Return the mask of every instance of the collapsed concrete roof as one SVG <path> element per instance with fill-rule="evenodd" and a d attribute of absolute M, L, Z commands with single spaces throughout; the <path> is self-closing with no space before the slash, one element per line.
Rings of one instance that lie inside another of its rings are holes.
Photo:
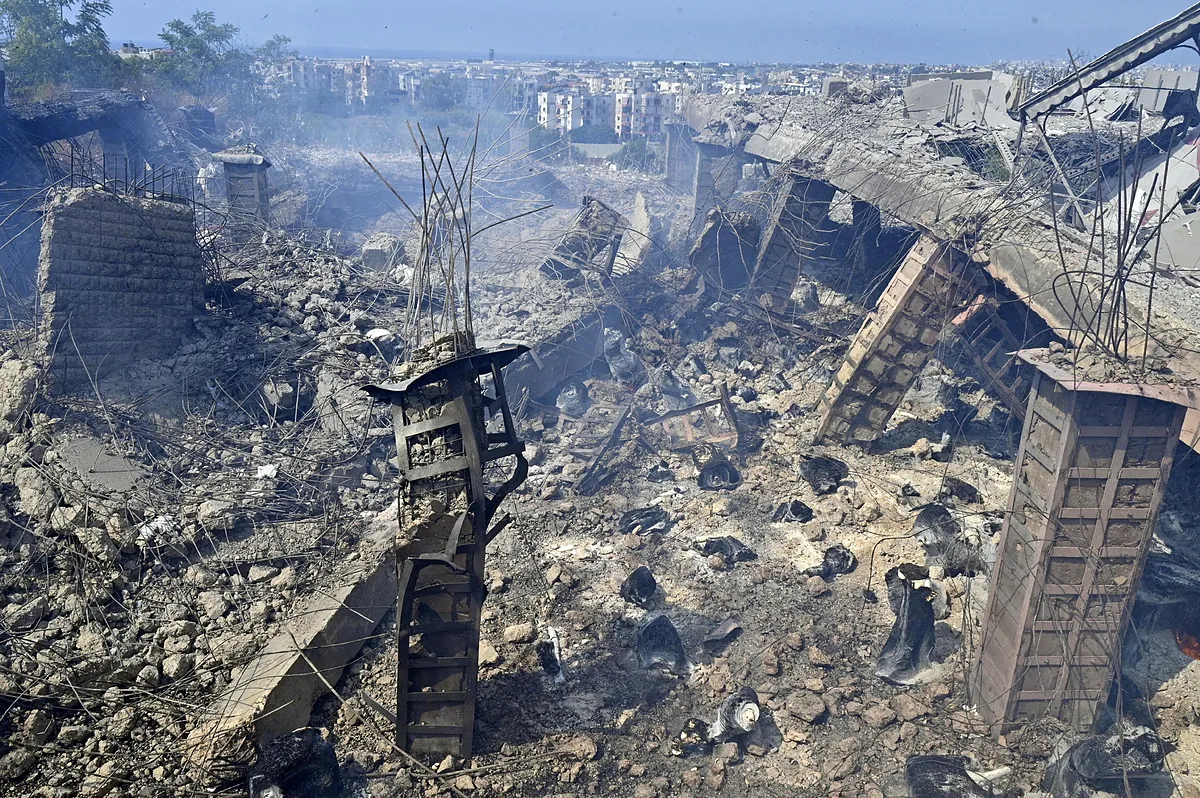
<path fill-rule="evenodd" d="M 1081 345 L 1111 321 L 1110 308 L 1101 305 L 1103 268 L 1116 261 L 1113 253 L 1057 222 L 1048 209 L 1043 186 L 987 180 L 956 159 L 941 158 L 934 139 L 943 134 L 904 117 L 899 103 L 859 104 L 826 101 L 812 97 L 741 97 L 697 96 L 684 108 L 688 124 L 699 133 L 697 142 L 737 149 L 770 162 L 781 163 L 878 207 L 884 213 L 959 248 L 1017 296 L 1063 338 Z M 1200 377 L 1200 355 L 1192 344 L 1200 334 L 1191 320 L 1200 310 L 1187 290 L 1161 279 L 1156 286 L 1148 331 L 1144 331 L 1149 295 L 1138 274 L 1126 281 L 1130 332 L 1129 352 L 1157 359 L 1158 368 L 1142 376 L 1142 381 L 1175 383 L 1194 393 Z M 1184 432 L 1195 439 L 1200 419 L 1193 411 Z M 992 139 L 986 130 L 973 133 L 985 145 Z"/>

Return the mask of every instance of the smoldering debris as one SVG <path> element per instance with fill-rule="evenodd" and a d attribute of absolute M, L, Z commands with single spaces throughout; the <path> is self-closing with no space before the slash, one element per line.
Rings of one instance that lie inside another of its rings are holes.
<path fill-rule="evenodd" d="M 772 516 L 772 522 L 793 522 L 804 523 L 813 519 L 814 515 L 812 508 L 799 499 L 794 499 L 787 501 L 781 502 Z"/>
<path fill-rule="evenodd" d="M 702 443 L 692 448 L 692 460 L 698 472 L 697 481 L 702 490 L 734 490 L 741 482 L 740 473 L 724 453 L 714 444 Z"/>
<path fill-rule="evenodd" d="M 650 569 L 645 564 L 634 569 L 621 585 L 620 594 L 625 600 L 640 607 L 646 608 L 650 605 L 657 590 L 657 583 Z"/>
<path fill-rule="evenodd" d="M 623 534 L 647 535 L 664 532 L 671 521 L 667 512 L 660 507 L 652 506 L 626 512 L 621 517 L 618 522 L 618 530 Z"/>
<path fill-rule="evenodd" d="M 712 655 L 718 654 L 743 632 L 739 619 L 731 616 L 707 633 L 703 641 L 703 645 L 706 651 Z"/>
<path fill-rule="evenodd" d="M 845 546 L 839 543 L 824 550 L 821 564 L 806 569 L 801 573 L 811 577 L 815 576 L 827 581 L 832 581 L 835 576 L 852 572 L 857 564 L 857 560 L 853 553 Z"/>
<path fill-rule="evenodd" d="M 909 798 L 993 798 L 996 794 L 991 788 L 989 779 L 967 771 L 967 758 L 959 756 L 929 755 L 909 756 L 905 763 L 905 780 L 909 789 Z"/>
<path fill-rule="evenodd" d="M 570 417 L 579 418 L 583 416 L 589 405 L 589 395 L 587 385 L 581 380 L 573 378 L 566 381 L 558 393 L 556 404 L 560 412 Z"/>
<path fill-rule="evenodd" d="M 850 472 L 846 463 L 833 457 L 818 455 L 801 455 L 797 468 L 801 476 L 812 488 L 817 495 L 826 495 L 834 492 L 842 481 L 848 478 Z"/>
<path fill-rule="evenodd" d="M 758 695 L 748 686 L 743 686 L 735 693 L 727 697 L 718 708 L 714 722 L 709 727 L 707 736 L 710 742 L 721 743 L 740 738 L 757 730 L 761 712 Z"/>
<path fill-rule="evenodd" d="M 926 567 L 942 569 L 946 576 L 977 576 L 987 572 L 988 566 L 980 546 L 976 541 L 964 536 L 964 531 L 949 509 L 943 505 L 934 503 L 923 506 L 914 519 L 912 528 L 914 536 L 926 549 Z"/>
<path fill-rule="evenodd" d="M 714 720 L 710 723 L 697 718 L 688 719 L 679 733 L 672 740 L 670 753 L 675 756 L 692 756 L 709 754 L 715 746 L 731 742 L 740 745 L 741 740 L 757 730 L 762 712 L 758 696 L 752 688 L 745 685 L 723 700 L 717 709 Z"/>
<path fill-rule="evenodd" d="M 343 787 L 340 769 L 334 748 L 321 729 L 308 728 L 268 741 L 259 748 L 256 759 L 247 779 L 247 786 L 251 798 L 324 798 L 341 795 Z"/>
<path fill-rule="evenodd" d="M 694 545 L 695 549 L 705 556 L 711 558 L 715 557 L 720 558 L 723 563 L 722 567 L 729 567 L 738 562 L 747 562 L 757 559 L 757 554 L 743 542 L 732 536 L 709 537 L 698 541 Z"/>

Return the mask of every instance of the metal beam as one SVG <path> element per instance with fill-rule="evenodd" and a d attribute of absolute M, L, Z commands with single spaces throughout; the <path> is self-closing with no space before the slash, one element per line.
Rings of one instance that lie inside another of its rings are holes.
<path fill-rule="evenodd" d="M 1200 2 L 1173 18 L 1126 42 L 1032 97 L 1019 107 L 1022 120 L 1036 120 L 1077 97 L 1117 77 L 1167 51 L 1175 48 L 1200 35 Z"/>

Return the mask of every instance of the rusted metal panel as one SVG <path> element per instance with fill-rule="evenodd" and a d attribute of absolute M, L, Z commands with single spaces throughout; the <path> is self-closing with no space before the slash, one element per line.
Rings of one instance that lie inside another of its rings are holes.
<path fill-rule="evenodd" d="M 1000 731 L 1050 714 L 1082 730 L 1091 724 L 1111 685 L 1114 663 L 1172 463 L 1184 413 L 1182 405 L 1101 384 L 1075 390 L 1059 384 L 1039 367 L 1028 402 L 1028 409 L 973 677 L 980 713 Z"/>
<path fill-rule="evenodd" d="M 1025 400 L 1031 383 L 1028 369 L 1017 356 L 1021 344 L 1000 315 L 995 301 L 980 295 L 972 303 L 970 307 L 952 321 L 957 328 L 969 355 L 988 380 L 985 388 L 996 392 L 1015 415 L 1022 419 L 1025 415 Z"/>

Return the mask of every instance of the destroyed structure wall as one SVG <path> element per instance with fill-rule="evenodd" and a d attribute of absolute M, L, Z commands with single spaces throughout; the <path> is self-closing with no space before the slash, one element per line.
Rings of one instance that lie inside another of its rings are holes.
<path fill-rule="evenodd" d="M 56 196 L 46 208 L 38 273 L 40 300 L 40 338 L 53 390 L 70 393 L 115 374 L 137 359 L 166 357 L 176 350 L 193 328 L 193 317 L 203 306 L 203 256 L 197 242 L 192 208 L 184 204 L 119 196 L 97 188 L 71 189 Z"/>

